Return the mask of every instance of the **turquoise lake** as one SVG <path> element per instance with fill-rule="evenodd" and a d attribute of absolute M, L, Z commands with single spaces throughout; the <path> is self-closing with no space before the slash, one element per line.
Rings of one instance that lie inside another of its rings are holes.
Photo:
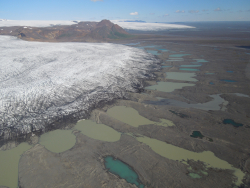
<path fill-rule="evenodd" d="M 196 60 L 197 63 L 202 63 L 209 62 L 209 61 L 202 59 L 193 59 Z"/>
<path fill-rule="evenodd" d="M 202 65 L 180 65 L 180 67 L 200 67 Z"/>
<path fill-rule="evenodd" d="M 111 156 L 107 156 L 106 158 L 105 156 L 105 166 L 108 170 L 110 172 L 114 174 L 119 176 L 120 178 L 124 179 L 129 183 L 134 184 L 138 187 L 140 188 L 144 188 L 144 187 L 143 183 L 142 185 L 137 174 L 133 169 L 126 164 L 121 161 L 117 159 L 115 159 Z"/>
<path fill-rule="evenodd" d="M 158 51 L 150 50 L 146 50 L 147 52 L 152 54 L 155 55 L 159 55 Z"/>
<path fill-rule="evenodd" d="M 201 71 L 199 69 L 195 69 L 185 68 L 181 68 L 178 70 L 191 71 Z"/>

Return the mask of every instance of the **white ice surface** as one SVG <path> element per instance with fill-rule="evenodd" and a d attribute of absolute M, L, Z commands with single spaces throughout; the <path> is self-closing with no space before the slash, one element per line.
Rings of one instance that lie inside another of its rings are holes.
<path fill-rule="evenodd" d="M 194 27 L 183 25 L 173 24 L 155 23 L 151 23 L 131 22 L 125 22 L 121 20 L 112 20 L 113 23 L 117 24 L 121 27 L 125 29 L 137 30 L 146 31 L 154 31 L 170 29 L 185 29 L 194 28 Z M 76 24 L 75 22 L 71 21 L 55 20 L 57 21 L 49 20 L 6 20 L 4 21 L 0 21 L 0 27 L 20 26 L 40 27 L 47 27 L 55 25 L 71 25 Z"/>
<path fill-rule="evenodd" d="M 5 131 L 5 137 L 12 137 L 7 133 L 12 126 L 22 133 L 26 133 L 32 130 L 40 130 L 50 123 L 66 115 L 88 110 L 101 101 L 109 101 L 115 98 L 119 98 L 123 97 L 126 91 L 136 92 L 135 85 L 142 88 L 141 78 L 145 78 L 154 64 L 155 70 L 157 61 L 153 55 L 149 54 L 142 50 L 122 45 L 103 43 L 53 43 L 31 42 L 23 41 L 14 37 L 6 36 L 0 36 L 0 113 L 0 136 Z"/>
<path fill-rule="evenodd" d="M 125 22 L 117 20 L 112 20 L 112 22 L 118 25 L 124 29 L 136 30 L 147 31 L 156 31 L 160 30 L 175 29 L 186 29 L 195 28 L 193 27 L 184 25 L 172 24 L 156 23 L 152 23 L 134 22 Z"/>

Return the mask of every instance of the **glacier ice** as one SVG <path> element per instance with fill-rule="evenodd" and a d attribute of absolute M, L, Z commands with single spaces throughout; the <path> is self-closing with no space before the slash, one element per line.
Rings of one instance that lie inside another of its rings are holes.
<path fill-rule="evenodd" d="M 113 100 L 115 98 L 124 98 L 126 91 L 135 92 L 142 87 L 142 79 L 148 78 L 153 76 L 152 71 L 159 69 L 159 61 L 152 55 L 142 50 L 118 44 L 102 43 L 54 43 L 32 42 L 23 41 L 14 37 L 8 36 L 0 36 L 0 95 L 0 138 L 4 139 L 8 139 L 34 131 L 43 131 L 52 123 L 60 119 L 79 112 L 86 113 L 100 102 L 105 102 Z"/>
<path fill-rule="evenodd" d="M 157 23 L 153 23 L 135 22 L 125 22 L 121 20 L 110 20 L 114 23 L 118 25 L 124 29 L 134 30 L 145 31 L 156 31 L 172 29 L 188 29 L 195 28 L 195 27 L 184 25 L 175 24 Z"/>
<path fill-rule="evenodd" d="M 137 30 L 146 31 L 155 31 L 171 29 L 185 29 L 196 28 L 191 26 L 176 24 L 156 23 L 151 23 L 131 22 L 124 22 L 127 20 L 110 20 L 114 23 L 125 29 Z M 0 21 L 0 27 L 22 26 L 39 27 L 47 27 L 59 25 L 71 25 L 76 24 L 81 21 L 75 22 L 76 21 L 56 20 L 9 20 L 1 21 L 1 18 Z M 95 21 L 97 22 L 101 21 L 100 19 L 99 21 Z"/>

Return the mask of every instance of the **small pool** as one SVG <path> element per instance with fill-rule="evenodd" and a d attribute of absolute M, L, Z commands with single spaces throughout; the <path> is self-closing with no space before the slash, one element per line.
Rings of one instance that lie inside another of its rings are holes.
<path fill-rule="evenodd" d="M 140 188 L 144 188 L 144 186 L 139 179 L 139 178 L 136 172 L 128 165 L 118 159 L 113 159 L 115 158 L 111 156 L 107 156 L 106 158 L 105 156 L 105 166 L 108 170 L 110 172 L 114 174 L 119 176 L 120 178 L 124 179 L 129 183 L 134 184 L 138 187 Z"/>
<path fill-rule="evenodd" d="M 190 55 L 192 54 L 174 54 L 172 55 L 168 56 L 170 57 L 181 57 Z"/>
<path fill-rule="evenodd" d="M 167 72 L 166 74 L 166 78 L 168 79 L 179 80 L 188 81 L 195 82 L 199 80 L 196 79 L 192 77 L 195 77 L 196 75 L 195 73 L 191 73 L 177 72 Z"/>
<path fill-rule="evenodd" d="M 150 90 L 155 90 L 165 92 L 171 92 L 175 90 L 176 89 L 181 89 L 186 86 L 194 86 L 195 84 L 186 83 L 182 83 L 168 82 L 157 82 L 157 85 L 154 85 L 145 87 L 145 89 Z"/>
<path fill-rule="evenodd" d="M 194 173 L 189 173 L 188 175 L 192 178 L 197 179 L 198 177 L 198 179 L 203 177 L 198 174 Z"/>
<path fill-rule="evenodd" d="M 234 80 L 221 79 L 221 81 L 228 82 L 238 82 Z"/>
<path fill-rule="evenodd" d="M 170 51 L 166 49 L 157 49 L 160 50 L 163 52 Z"/>
<path fill-rule="evenodd" d="M 191 136 L 190 134 L 190 137 L 197 138 L 203 139 L 202 138 L 204 137 L 201 133 L 200 131 L 193 131 Z"/>
<path fill-rule="evenodd" d="M 229 73 L 233 73 L 235 71 L 226 71 Z"/>
<path fill-rule="evenodd" d="M 234 120 L 230 119 L 224 119 L 223 122 L 223 124 L 230 124 L 234 126 L 235 127 L 239 127 L 244 125 L 240 123 L 236 123 Z"/>
<path fill-rule="evenodd" d="M 202 59 L 193 59 L 196 60 L 197 63 L 204 63 L 209 62 L 209 61 Z"/>
<path fill-rule="evenodd" d="M 40 139 L 39 140 L 39 144 L 43 145 L 45 148 L 52 152 L 56 153 L 60 153 L 70 149 L 71 148 L 75 145 L 76 141 L 76 137 L 72 132 L 72 130 L 58 130 L 60 129 L 52 131 L 51 131 L 41 135 Z"/>
<path fill-rule="evenodd" d="M 199 69 L 195 69 L 187 68 L 181 68 L 178 70 L 191 71 L 201 71 Z"/>
<path fill-rule="evenodd" d="M 180 67 L 200 67 L 202 65 L 180 65 Z"/>
<path fill-rule="evenodd" d="M 146 50 L 147 52 L 152 54 L 155 55 L 159 55 L 158 51 L 152 50 Z"/>
<path fill-rule="evenodd" d="M 179 61 L 183 61 L 185 60 L 175 59 L 170 59 L 166 61 L 169 61 L 167 62 Z"/>
<path fill-rule="evenodd" d="M 209 82 L 210 85 L 216 85 L 212 82 Z"/>

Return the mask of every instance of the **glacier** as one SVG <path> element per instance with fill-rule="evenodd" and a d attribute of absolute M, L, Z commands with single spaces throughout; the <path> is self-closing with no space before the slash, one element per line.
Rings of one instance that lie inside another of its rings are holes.
<path fill-rule="evenodd" d="M 130 47 L 118 44 L 104 43 L 57 43 L 31 42 L 23 41 L 15 37 L 7 36 L 0 36 L 0 96 L 0 140 L 12 139 L 36 131 L 46 131 L 53 123 L 81 112 L 81 118 L 87 116 L 90 110 L 96 107 L 100 103 L 112 101 L 113 99 L 124 98 L 127 92 L 137 92 L 143 88 L 143 80 L 154 77 L 153 71 L 160 69 L 160 60 L 143 50 Z"/>
<path fill-rule="evenodd" d="M 124 22 L 127 20 L 110 20 L 115 24 L 117 24 L 124 29 L 138 30 L 141 31 L 156 31 L 172 29 L 190 29 L 195 28 L 195 27 L 184 25 L 177 24 L 157 23 L 151 23 L 131 22 Z M 57 20 L 8 20 L 0 19 L 0 27 L 22 26 L 37 27 L 48 27 L 62 25 L 72 25 L 77 24 L 82 21 L 77 21 Z M 96 20 L 93 22 L 98 22 L 102 20 Z"/>

